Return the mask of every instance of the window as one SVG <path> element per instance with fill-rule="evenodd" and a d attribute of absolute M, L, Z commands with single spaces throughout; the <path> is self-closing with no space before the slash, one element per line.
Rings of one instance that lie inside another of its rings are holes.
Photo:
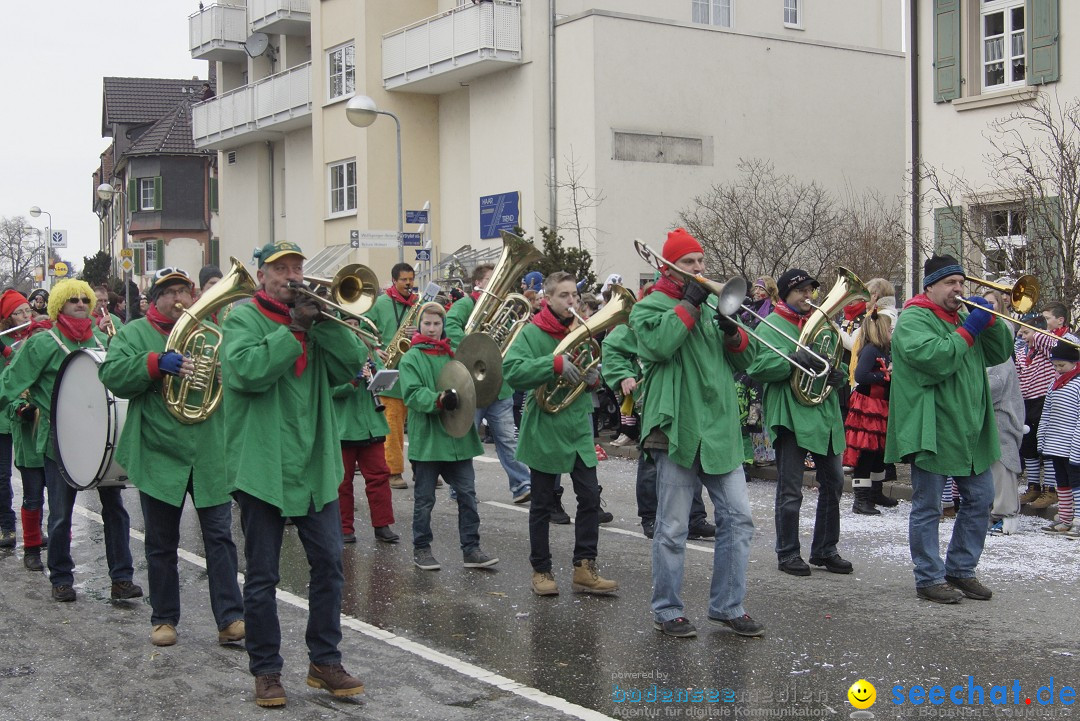
<path fill-rule="evenodd" d="M 986 210 L 984 217 L 984 271 L 987 277 L 993 278 L 1021 273 L 1027 266 L 1026 250 L 1027 246 L 1026 225 L 1026 215 L 1021 209 L 1013 207 L 1002 207 Z"/>
<path fill-rule="evenodd" d="M 785 27 L 801 27 L 801 10 L 799 0 L 784 0 L 783 19 Z"/>
<path fill-rule="evenodd" d="M 352 95 L 355 90 L 355 47 L 353 43 L 348 44 L 328 51 L 328 98 L 333 99 Z"/>
<path fill-rule="evenodd" d="M 335 215 L 349 213 L 356 210 L 357 206 L 356 169 L 355 159 L 328 165 L 329 177 L 330 215 Z"/>
<path fill-rule="evenodd" d="M 733 27 L 732 6 L 734 0 L 692 0 L 692 22 L 702 24 L 714 25 L 727 28 Z"/>
<path fill-rule="evenodd" d="M 156 209 L 155 204 L 155 187 L 154 178 L 139 178 L 138 185 L 139 210 L 144 211 L 152 211 Z"/>
<path fill-rule="evenodd" d="M 1025 4 L 1023 0 L 983 0 L 980 19 L 982 58 L 982 82 L 984 90 L 995 90 L 1014 85 L 1024 85 L 1026 74 L 1025 24 Z"/>
<path fill-rule="evenodd" d="M 147 240 L 142 254 L 144 262 L 143 267 L 143 274 L 153 274 L 158 268 L 157 245 L 157 241 L 151 240 Z"/>

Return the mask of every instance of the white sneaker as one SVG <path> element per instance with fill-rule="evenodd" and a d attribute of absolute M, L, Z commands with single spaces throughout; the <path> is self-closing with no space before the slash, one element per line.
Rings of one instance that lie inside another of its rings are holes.
<path fill-rule="evenodd" d="M 634 444 L 636 442 L 634 440 L 625 434 L 621 434 L 610 444 L 615 447 L 623 447 Z"/>

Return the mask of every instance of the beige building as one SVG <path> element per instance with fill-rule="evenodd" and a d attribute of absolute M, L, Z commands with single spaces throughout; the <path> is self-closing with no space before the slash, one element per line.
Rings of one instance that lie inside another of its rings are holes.
<path fill-rule="evenodd" d="M 620 272 L 630 286 L 649 269 L 632 251 L 635 236 L 657 244 L 694 196 L 733 176 L 739 158 L 769 158 L 779 170 L 834 190 L 871 188 L 891 197 L 904 188 L 902 15 L 901 0 L 484 0 L 248 0 L 246 7 L 211 5 L 190 18 L 193 56 L 218 62 L 218 96 L 193 108 L 196 146 L 220 150 L 220 253 L 248 260 L 253 246 L 285 237 L 312 248 L 333 247 L 319 272 L 331 271 L 347 258 L 371 265 L 384 280 L 397 256 L 397 247 L 348 249 L 352 234 L 361 246 L 386 244 L 375 231 L 398 229 L 395 122 L 382 115 L 366 130 L 349 124 L 344 109 L 352 95 L 366 95 L 401 120 L 404 209 L 430 208 L 429 225 L 404 227 L 432 239 L 434 262 L 471 251 L 499 248 L 497 228 L 516 223 L 533 235 L 554 220 L 573 244 L 566 220 L 573 207 L 565 187 L 552 192 L 551 175 L 565 185 L 572 158 L 582 187 L 602 193 L 604 201 L 581 212 L 582 242 L 594 255 L 597 276 Z"/>

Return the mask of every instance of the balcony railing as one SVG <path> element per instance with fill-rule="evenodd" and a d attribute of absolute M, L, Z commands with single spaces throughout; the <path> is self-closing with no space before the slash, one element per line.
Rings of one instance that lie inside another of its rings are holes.
<path fill-rule="evenodd" d="M 246 7 L 220 4 L 213 4 L 189 16 L 189 45 L 193 59 L 216 61 L 235 61 L 244 55 L 244 43 L 247 37 Z"/>
<path fill-rule="evenodd" d="M 193 107 L 193 135 L 197 147 L 211 149 L 228 149 L 259 140 L 274 138 L 275 134 L 311 125 L 311 66 L 309 62 L 223 94 Z"/>
<path fill-rule="evenodd" d="M 310 0 L 248 0 L 248 10 L 253 30 L 270 34 L 306 35 L 310 34 L 310 23 L 311 19 Z"/>
<path fill-rule="evenodd" d="M 519 0 L 496 0 L 492 2 L 462 5 L 440 15 L 430 17 L 385 35 L 382 40 L 383 80 L 385 89 L 437 94 L 457 89 L 462 82 L 508 68 L 521 63 L 521 8 Z"/>

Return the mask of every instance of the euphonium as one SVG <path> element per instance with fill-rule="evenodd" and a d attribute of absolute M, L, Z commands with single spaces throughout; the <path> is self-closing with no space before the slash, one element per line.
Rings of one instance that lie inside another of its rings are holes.
<path fill-rule="evenodd" d="M 556 347 L 553 352 L 554 356 L 570 354 L 583 379 L 588 370 L 599 367 L 601 357 L 601 348 L 595 336 L 627 321 L 635 301 L 634 295 L 621 285 L 611 285 L 611 299 L 601 310 L 572 330 Z M 546 384 L 533 390 L 533 397 L 540 408 L 546 412 L 556 414 L 568 408 L 587 388 L 584 380 L 573 386 L 560 377 L 552 384 Z"/>
<path fill-rule="evenodd" d="M 166 408 L 180 423 L 193 424 L 205 421 L 220 405 L 222 394 L 221 384 L 215 384 L 220 364 L 218 355 L 223 333 L 205 320 L 219 309 L 239 299 L 252 296 L 258 286 L 240 261 L 231 257 L 232 268 L 220 281 L 207 291 L 189 308 L 185 310 L 175 324 L 166 341 L 166 349 L 177 351 L 191 358 L 195 366 L 194 374 L 184 377 L 165 376 L 162 390 Z"/>
<path fill-rule="evenodd" d="M 502 231 L 503 250 L 499 260 L 492 272 L 486 288 L 482 289 L 464 329 L 464 334 L 482 333 L 491 337 L 499 347 L 504 356 L 517 335 L 531 317 L 532 309 L 529 301 L 523 294 L 511 292 L 520 286 L 520 280 L 526 269 L 542 259 L 544 255 L 529 242 L 509 232 Z"/>
<path fill-rule="evenodd" d="M 813 306 L 812 314 L 803 327 L 798 339 L 799 343 L 809 347 L 816 354 L 827 360 L 831 369 L 838 368 L 842 361 L 844 348 L 838 332 L 831 319 L 850 303 L 856 300 L 869 300 L 871 295 L 859 278 L 851 271 L 841 266 L 837 266 L 838 279 L 821 304 Z M 815 377 L 797 369 L 792 372 L 789 382 L 796 399 L 801 405 L 814 406 L 822 404 L 833 389 L 827 382 L 828 373 Z"/>

